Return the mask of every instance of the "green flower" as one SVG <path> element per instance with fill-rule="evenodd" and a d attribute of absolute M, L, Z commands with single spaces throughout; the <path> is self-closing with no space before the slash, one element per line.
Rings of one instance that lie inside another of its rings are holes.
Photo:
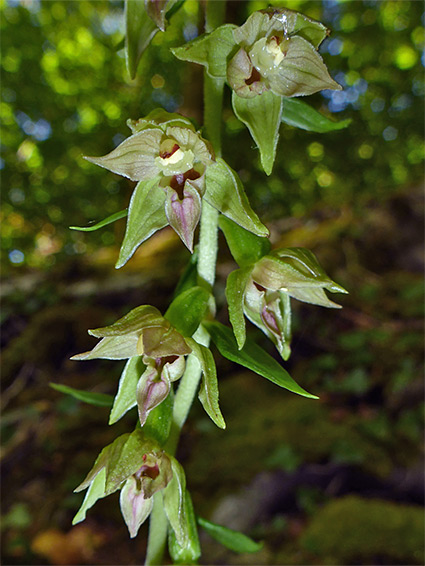
<path fill-rule="evenodd" d="M 347 293 L 345 289 L 330 279 L 322 269 L 312 252 L 302 248 L 287 248 L 270 252 L 254 264 L 235 271 L 229 275 L 226 288 L 226 294 L 229 307 L 229 314 L 239 348 L 242 348 L 245 342 L 245 328 L 244 315 L 273 341 L 284 360 L 288 359 L 290 354 L 291 324 L 291 315 L 290 298 L 313 304 L 331 308 L 341 307 L 327 298 L 325 291 Z"/>
<path fill-rule="evenodd" d="M 92 468 L 84 480 L 74 491 L 78 492 L 88 489 L 85 498 L 78 512 L 72 521 L 74 525 L 84 520 L 87 512 L 98 500 L 120 490 L 120 505 L 122 514 L 132 538 L 136 536 L 141 525 L 149 515 L 153 506 L 153 495 L 159 491 L 165 492 L 167 487 L 171 484 L 174 476 L 174 469 L 180 468 L 179 464 L 160 447 L 155 441 L 144 436 L 143 432 L 138 429 L 133 432 L 121 435 L 101 451 Z"/>
<path fill-rule="evenodd" d="M 218 405 L 218 391 L 216 370 L 213 356 L 209 349 L 198 343 L 191 337 L 184 336 L 175 329 L 167 319 L 162 316 L 158 309 L 149 305 L 143 305 L 134 309 L 110 326 L 89 330 L 89 334 L 102 340 L 90 351 L 72 356 L 72 360 L 111 359 L 128 359 L 141 355 L 146 368 L 139 379 L 135 393 L 141 426 L 144 425 L 150 412 L 162 402 L 170 393 L 171 383 L 181 378 L 185 369 L 185 356 L 192 353 L 199 361 L 202 372 L 202 380 L 199 398 L 209 416 L 221 429 L 226 427 Z"/>
<path fill-rule="evenodd" d="M 84 157 L 89 161 L 134 181 L 152 181 L 150 192 L 161 189 L 164 195 L 160 201 L 163 211 L 161 227 L 169 223 L 192 252 L 194 232 L 199 221 L 201 212 L 201 200 L 205 192 L 205 175 L 207 167 L 214 161 L 214 153 L 209 143 L 200 136 L 189 120 L 176 114 L 169 114 L 161 110 L 156 110 L 144 119 L 127 122 L 133 133 L 108 155 L 101 157 Z M 142 224 L 145 218 L 141 217 L 137 220 Z M 147 215 L 153 211 L 146 210 Z"/>
<path fill-rule="evenodd" d="M 227 79 L 229 84 L 239 97 L 251 98 L 269 90 L 278 95 L 289 97 L 309 95 L 324 89 L 340 90 L 342 88 L 330 76 L 324 63 L 317 49 L 327 34 L 327 30 L 322 24 L 292 10 L 270 9 L 253 13 L 243 25 L 233 31 L 233 37 L 239 48 L 235 55 L 230 59 L 227 69 Z"/>

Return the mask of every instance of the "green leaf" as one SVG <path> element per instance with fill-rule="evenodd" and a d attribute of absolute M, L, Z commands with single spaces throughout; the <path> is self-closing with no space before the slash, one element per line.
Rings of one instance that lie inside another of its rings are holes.
<path fill-rule="evenodd" d="M 171 51 L 178 59 L 200 64 L 205 66 L 208 74 L 212 77 L 217 78 L 226 78 L 227 60 L 236 45 L 233 35 L 233 31 L 237 26 L 230 24 L 226 24 L 221 26 L 209 34 L 205 34 L 181 47 L 172 48 Z"/>
<path fill-rule="evenodd" d="M 165 212 L 165 202 L 166 196 L 164 190 L 158 186 L 158 178 L 145 181 L 140 181 L 137 185 L 133 193 L 130 201 L 128 218 L 125 234 L 116 268 L 120 268 L 129 260 L 141 243 L 147 239 L 153 234 L 167 225 L 168 223 Z"/>
<path fill-rule="evenodd" d="M 199 525 L 213 538 L 227 548 L 238 553 L 253 553 L 258 551 L 263 547 L 263 543 L 258 543 L 242 533 L 214 523 L 198 516 L 197 519 Z"/>
<path fill-rule="evenodd" d="M 271 174 L 275 158 L 277 145 L 279 137 L 279 130 L 281 122 L 282 106 L 282 96 L 269 91 L 251 98 L 241 98 L 234 91 L 232 94 L 232 104 L 234 112 L 238 119 L 244 123 L 248 128 L 253 139 L 259 148 L 262 167 L 267 175 Z"/>
<path fill-rule="evenodd" d="M 223 232 L 230 250 L 233 257 L 240 267 L 244 267 L 253 264 L 270 251 L 271 246 L 268 238 L 258 236 L 246 230 L 222 214 L 219 218 L 219 226 Z"/>
<path fill-rule="evenodd" d="M 240 351 L 231 330 L 227 327 L 217 322 L 205 322 L 204 325 L 221 354 L 228 359 L 241 365 L 255 372 L 281 387 L 300 395 L 310 398 L 317 399 L 318 397 L 307 392 L 296 383 L 282 366 L 264 350 L 248 337 L 244 346 Z"/>
<path fill-rule="evenodd" d="M 167 516 L 169 522 L 173 530 L 178 544 L 182 547 L 186 547 L 188 540 L 188 526 L 186 516 L 186 505 L 185 501 L 186 495 L 186 480 L 183 468 L 175 458 L 171 457 L 171 463 L 173 474 L 172 480 L 168 483 L 167 487 L 163 490 L 163 498 L 164 510 Z"/>
<path fill-rule="evenodd" d="M 141 356 L 136 356 L 129 359 L 125 366 L 119 381 L 118 391 L 115 397 L 114 402 L 109 419 L 109 425 L 116 423 L 125 413 L 137 404 L 136 395 L 137 384 L 141 375 L 145 369 Z"/>
<path fill-rule="evenodd" d="M 186 530 L 188 534 L 185 546 L 180 546 L 173 530 L 169 531 L 168 545 L 170 554 L 174 564 L 181 564 L 185 565 L 192 564 L 196 564 L 201 554 L 200 544 L 197 530 L 196 519 L 191 498 L 189 493 L 186 489 L 185 498 L 185 508 Z"/>
<path fill-rule="evenodd" d="M 165 444 L 169 436 L 172 421 L 174 401 L 174 394 L 172 388 L 168 395 L 158 406 L 151 410 L 143 427 L 143 431 L 146 437 L 151 438 L 157 442 L 161 447 Z"/>
<path fill-rule="evenodd" d="M 204 196 L 205 200 L 224 215 L 232 220 L 247 230 L 259 236 L 268 236 L 269 232 L 252 209 L 249 203 L 241 182 L 237 174 L 228 166 L 224 160 L 218 158 L 215 164 L 208 166 L 206 174 L 206 191 Z"/>
<path fill-rule="evenodd" d="M 105 497 L 105 483 L 106 471 L 103 467 L 96 476 L 93 481 L 90 485 L 82 504 L 79 510 L 75 516 L 72 521 L 72 525 L 76 525 L 76 524 L 85 520 L 87 511 L 101 498 Z"/>
<path fill-rule="evenodd" d="M 218 400 L 219 396 L 218 385 L 215 362 L 211 351 L 205 346 L 198 343 L 193 339 L 189 338 L 187 342 L 192 349 L 193 353 L 197 358 L 200 364 L 202 371 L 202 381 L 198 397 L 208 415 L 219 428 L 225 429 L 226 425 L 220 409 Z"/>
<path fill-rule="evenodd" d="M 95 224 L 85 227 L 70 226 L 69 229 L 74 230 L 80 231 L 84 231 L 88 232 L 97 230 L 122 218 L 126 217 L 128 213 L 127 209 L 118 212 Z"/>
<path fill-rule="evenodd" d="M 244 307 L 244 294 L 246 286 L 251 275 L 252 267 L 249 266 L 238 270 L 235 270 L 228 275 L 226 286 L 226 298 L 228 303 L 229 317 L 235 335 L 237 342 L 239 350 L 244 346 L 246 339 L 246 331 L 243 305 Z"/>
<path fill-rule="evenodd" d="M 125 50 L 127 69 L 131 79 L 135 79 L 138 64 L 144 51 L 148 46 L 154 36 L 159 30 L 154 21 L 147 15 L 144 0 L 126 0 L 125 5 L 125 19 L 126 25 Z"/>
<path fill-rule="evenodd" d="M 196 286 L 183 292 L 174 299 L 167 310 L 164 316 L 172 325 L 179 332 L 184 336 L 191 337 L 196 330 L 203 319 L 207 311 L 209 302 L 211 295 L 206 289 L 199 286 Z"/>
<path fill-rule="evenodd" d="M 337 122 L 331 120 L 301 100 L 283 97 L 283 102 L 282 121 L 294 127 L 309 131 L 320 133 L 324 133 L 344 129 L 350 124 L 352 120 L 348 119 Z"/>
<path fill-rule="evenodd" d="M 51 382 L 50 381 L 49 386 L 56 390 L 60 392 L 71 396 L 79 400 L 92 405 L 103 407 L 110 407 L 113 402 L 113 398 L 111 395 L 100 393 L 95 393 L 77 389 L 64 385 Z"/>

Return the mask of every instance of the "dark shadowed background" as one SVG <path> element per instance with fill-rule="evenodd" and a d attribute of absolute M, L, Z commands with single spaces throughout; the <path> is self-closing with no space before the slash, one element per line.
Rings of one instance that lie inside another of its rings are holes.
<path fill-rule="evenodd" d="M 283 126 L 273 174 L 267 178 L 260 168 L 258 154 L 245 128 L 233 115 L 227 90 L 223 117 L 224 155 L 243 180 L 251 202 L 270 229 L 275 246 L 304 246 L 313 250 L 329 275 L 351 292 L 337 299 L 345 308 L 336 312 L 305 304 L 295 304 L 293 355 L 285 366 L 301 385 L 321 398 L 318 402 L 298 397 L 216 356 L 220 385 L 220 403 L 228 426 L 225 432 L 218 430 L 197 403 L 184 431 L 178 457 L 184 467 L 198 514 L 265 541 L 258 554 L 237 556 L 203 537 L 203 564 L 320 564 L 423 564 L 423 188 L 424 13 L 422 1 L 290 1 L 269 3 L 296 9 L 324 22 L 333 32 L 319 49 L 343 92 L 325 91 L 305 100 L 334 120 L 353 119 L 348 129 L 321 135 Z M 126 207 L 134 184 L 83 160 L 81 155 L 104 155 L 130 134 L 125 119 L 141 117 L 159 105 L 202 121 L 202 70 L 174 59 L 168 48 L 196 37 L 202 28 L 200 2 L 186 1 L 165 34 L 159 33 L 143 57 L 135 82 L 128 79 L 121 42 L 123 37 L 123 1 L 1 1 L 2 236 L 2 564 L 142 564 L 148 526 L 143 526 L 137 539 L 130 541 L 115 495 L 97 503 L 85 522 L 73 528 L 70 523 L 83 498 L 74 492 L 102 447 L 134 426 L 135 412 L 108 428 L 108 409 L 92 407 L 50 389 L 49 381 L 114 395 L 123 363 L 105 361 L 80 363 L 69 361 L 71 355 L 88 349 L 95 343 L 86 330 L 108 324 L 138 304 L 150 303 L 164 311 L 190 255 L 168 228 L 147 241 L 121 271 L 113 270 L 126 220 L 86 234 L 68 229 L 100 220 Z M 216 290 L 219 320 L 228 320 L 224 300 L 225 278 L 235 265 L 222 239 Z M 267 1 L 228 2 L 227 21 L 241 24 L 252 11 L 266 7 Z M 259 343 L 276 355 L 260 331 L 250 328 Z"/>

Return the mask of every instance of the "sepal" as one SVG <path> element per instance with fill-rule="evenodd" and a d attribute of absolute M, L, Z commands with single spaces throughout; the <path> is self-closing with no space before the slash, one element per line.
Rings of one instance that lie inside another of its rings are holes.
<path fill-rule="evenodd" d="M 200 64 L 206 67 L 207 72 L 211 77 L 218 78 L 226 78 L 227 59 L 234 49 L 236 45 L 233 35 L 233 31 L 237 27 L 232 24 L 226 24 L 205 35 L 204 35 L 180 47 L 170 49 L 176 57 L 181 60 Z"/>
<path fill-rule="evenodd" d="M 228 166 L 224 160 L 218 158 L 216 163 L 208 167 L 206 174 L 206 191 L 204 196 L 205 200 L 220 212 L 247 230 L 259 236 L 268 236 L 269 232 L 252 209 L 249 203 L 241 182 L 237 174 Z"/>

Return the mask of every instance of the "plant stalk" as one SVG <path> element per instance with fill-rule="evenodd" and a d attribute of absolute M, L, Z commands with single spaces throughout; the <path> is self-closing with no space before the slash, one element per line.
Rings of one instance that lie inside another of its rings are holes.
<path fill-rule="evenodd" d="M 198 256 L 197 271 L 199 284 L 208 287 L 211 292 L 215 280 L 216 264 L 218 248 L 218 212 L 203 199 L 198 250 Z M 187 361 L 185 372 L 181 379 L 175 396 L 173 412 L 173 419 L 169 438 L 164 449 L 170 454 L 174 455 L 177 448 L 181 430 L 185 422 L 198 389 L 201 376 L 199 361 L 191 354 Z M 224 81 L 211 78 L 204 71 L 204 135 L 212 144 L 216 157 L 221 157 L 221 124 Z M 162 498 L 159 493 L 154 496 L 154 506 L 150 518 L 148 545 L 145 566 L 155 566 L 161 564 L 166 543 L 168 522 L 162 504 Z M 222 24 L 224 20 L 226 1 L 207 0 L 205 7 L 205 31 L 209 32 Z M 209 346 L 209 336 L 205 330 L 199 328 L 193 337 L 198 343 Z"/>

